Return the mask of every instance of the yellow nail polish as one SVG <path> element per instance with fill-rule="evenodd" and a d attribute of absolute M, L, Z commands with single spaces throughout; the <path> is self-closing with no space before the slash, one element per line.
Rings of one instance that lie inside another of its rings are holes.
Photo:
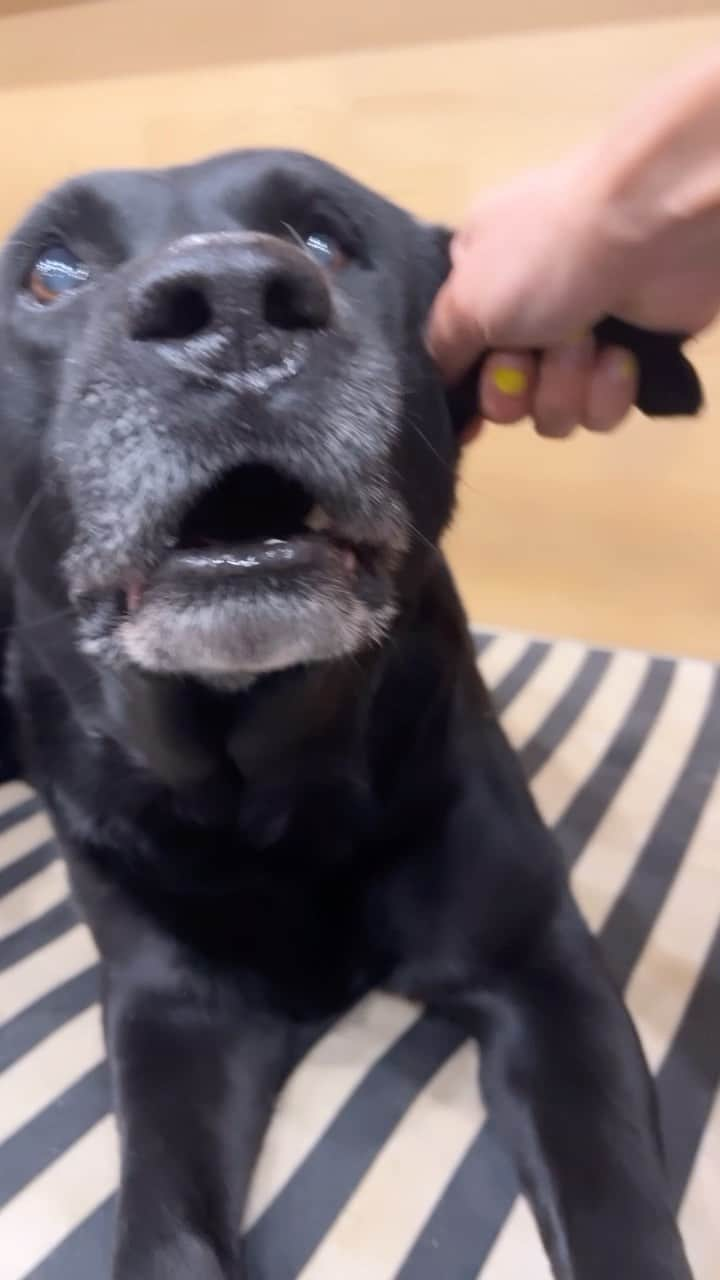
<path fill-rule="evenodd" d="M 496 388 L 505 395 L 518 396 L 524 393 L 528 385 L 528 379 L 526 374 L 523 370 L 507 366 L 500 366 L 493 371 L 492 380 Z"/>

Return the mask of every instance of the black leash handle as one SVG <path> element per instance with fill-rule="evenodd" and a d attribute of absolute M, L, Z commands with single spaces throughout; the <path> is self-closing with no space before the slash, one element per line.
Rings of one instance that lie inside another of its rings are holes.
<path fill-rule="evenodd" d="M 632 352 L 638 363 L 639 383 L 635 404 L 645 415 L 653 417 L 694 416 L 702 409 L 704 401 L 702 385 L 695 369 L 683 351 L 686 335 L 653 332 L 609 316 L 594 327 L 593 332 L 599 347 L 620 346 Z M 485 355 L 452 391 L 449 397 L 454 422 L 459 429 L 477 414 L 477 385 Z"/>

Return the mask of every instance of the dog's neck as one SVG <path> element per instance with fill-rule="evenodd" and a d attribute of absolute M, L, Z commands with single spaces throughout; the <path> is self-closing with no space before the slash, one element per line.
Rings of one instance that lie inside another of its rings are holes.
<path fill-rule="evenodd" d="M 196 681 L 151 677 L 130 669 L 103 680 L 103 697 L 119 741 L 161 781 L 172 787 L 200 784 L 220 768 L 233 767 L 241 779 L 250 783 L 276 776 L 291 765 L 294 771 L 308 772 L 312 762 L 326 761 L 352 750 L 352 744 L 362 738 L 377 677 L 378 654 L 358 660 L 294 669 L 260 677 L 246 691 L 222 692 Z"/>
<path fill-rule="evenodd" d="M 62 690 L 72 716 L 92 738 L 110 733 L 121 749 L 160 783 L 173 788 L 201 785 L 219 771 L 232 767 L 240 780 L 256 781 L 285 770 L 288 761 L 309 763 L 347 753 L 362 735 L 384 660 L 381 648 L 349 659 L 257 676 L 245 688 L 225 689 L 195 679 L 147 675 L 132 667 L 99 675 L 77 649 L 73 625 L 44 597 L 25 582 L 17 597 L 20 615 L 16 620 L 21 647 L 32 649 L 34 666 L 44 671 Z"/>
<path fill-rule="evenodd" d="M 127 811 L 118 825 L 111 779 L 117 774 L 124 797 L 128 776 L 145 782 L 134 790 L 142 802 L 130 823 L 147 824 L 148 803 L 170 831 L 175 820 L 199 828 L 232 829 L 249 851 L 284 846 L 301 832 L 301 845 L 316 849 L 314 856 L 345 861 L 372 821 L 373 810 L 368 727 L 384 663 L 382 650 L 344 662 L 290 670 L 259 678 L 247 692 L 223 693 L 194 681 L 146 676 L 132 668 L 88 679 L 88 669 L 67 666 L 73 650 L 69 628 L 59 654 L 59 632 L 53 649 L 43 647 L 43 628 L 23 643 L 28 707 L 47 700 L 42 683 L 49 677 L 82 735 L 71 734 L 66 779 L 55 779 L 55 815 L 71 841 L 84 832 L 84 820 L 74 801 L 73 779 L 82 763 L 84 804 L 93 814 L 92 838 L 112 849 L 117 838 L 122 846 L 132 842 Z M 36 741 L 31 755 L 43 775 L 44 746 Z"/>

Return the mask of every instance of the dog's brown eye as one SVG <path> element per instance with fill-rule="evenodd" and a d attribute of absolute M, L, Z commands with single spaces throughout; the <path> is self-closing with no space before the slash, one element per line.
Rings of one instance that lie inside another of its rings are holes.
<path fill-rule="evenodd" d="M 59 297 L 80 287 L 89 280 L 89 269 L 64 245 L 54 244 L 45 249 L 34 265 L 30 274 L 28 284 L 30 290 L 37 301 L 45 305 L 52 303 Z"/>
<path fill-rule="evenodd" d="M 322 232 L 312 232 L 305 238 L 305 245 L 308 252 L 319 264 L 328 270 L 337 270 L 345 264 L 347 257 L 338 241 L 332 235 Z"/>

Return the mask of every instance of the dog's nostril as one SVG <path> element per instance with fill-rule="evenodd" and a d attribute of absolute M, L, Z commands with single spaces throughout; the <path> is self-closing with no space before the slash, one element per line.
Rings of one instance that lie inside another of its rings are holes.
<path fill-rule="evenodd" d="M 201 333 L 211 325 L 213 318 L 212 309 L 208 298 L 200 285 L 176 282 L 168 282 L 151 289 L 141 298 L 131 322 L 131 336 L 137 340 L 158 340 L 187 339 Z"/>
<path fill-rule="evenodd" d="M 328 289 L 322 277 L 310 273 L 296 274 L 288 272 L 272 276 L 265 284 L 263 300 L 264 321 L 274 328 L 286 330 L 323 328 L 328 322 L 330 313 L 330 301 Z"/>

